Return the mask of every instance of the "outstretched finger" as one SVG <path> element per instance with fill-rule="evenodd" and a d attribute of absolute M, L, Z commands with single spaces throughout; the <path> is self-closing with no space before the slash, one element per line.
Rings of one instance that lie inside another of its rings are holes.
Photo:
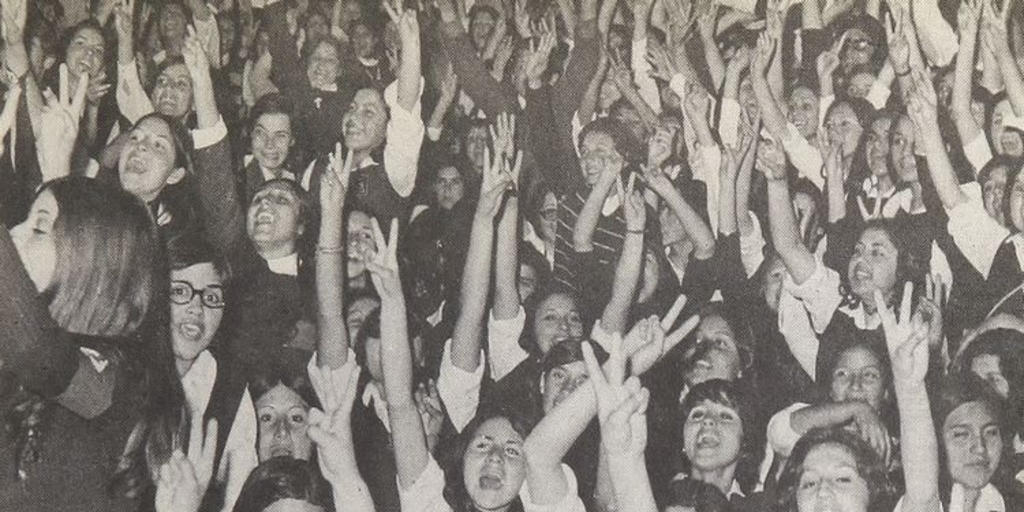
<path fill-rule="evenodd" d="M 79 81 L 73 97 L 67 105 L 74 116 L 76 120 L 80 117 L 84 110 L 86 95 L 88 89 L 89 77 L 87 73 L 84 73 L 79 77 Z"/>
<path fill-rule="evenodd" d="M 391 220 L 388 244 L 388 261 L 389 265 L 396 266 L 397 264 L 397 250 L 399 230 L 398 218 L 396 217 Z"/>
<path fill-rule="evenodd" d="M 697 327 L 700 321 L 700 318 L 697 314 L 689 318 L 677 329 L 666 335 L 662 351 L 667 352 L 674 348 L 677 345 Z"/>
<path fill-rule="evenodd" d="M 660 324 L 662 329 L 667 332 L 674 324 L 685 307 L 687 300 L 687 295 L 680 294 L 663 318 L 661 319 Z"/>
<path fill-rule="evenodd" d="M 217 442 L 219 426 L 217 419 L 210 419 L 207 425 L 199 460 L 192 463 L 197 470 L 197 476 L 207 481 L 212 476 L 214 463 L 217 449 Z"/>
<path fill-rule="evenodd" d="M 371 220 L 371 225 L 377 254 L 380 255 L 385 253 L 381 252 L 386 250 L 386 241 L 376 217 L 372 217 Z M 370 258 L 370 260 L 375 260 L 378 258 Z"/>
<path fill-rule="evenodd" d="M 69 70 L 66 63 L 61 63 L 59 70 L 59 80 L 58 99 L 62 107 L 70 105 L 69 86 Z"/>
<path fill-rule="evenodd" d="M 914 287 L 913 283 L 911 281 L 907 281 L 904 285 L 903 294 L 901 301 L 900 312 L 900 323 L 904 324 L 910 321 L 911 315 L 911 306 Z"/>

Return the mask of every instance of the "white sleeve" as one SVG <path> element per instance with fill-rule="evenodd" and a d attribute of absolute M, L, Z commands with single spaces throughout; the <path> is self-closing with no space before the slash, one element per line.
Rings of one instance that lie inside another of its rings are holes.
<path fill-rule="evenodd" d="M 443 496 L 443 492 L 446 482 L 444 473 L 438 465 L 434 457 L 430 456 L 426 466 L 415 482 L 406 488 L 402 487 L 401 482 L 398 482 L 400 508 L 401 512 L 451 512 L 452 510 Z"/>
<path fill-rule="evenodd" d="M 479 402 L 481 383 L 485 365 L 481 362 L 473 372 L 468 372 L 455 366 L 451 359 L 451 338 L 445 344 L 440 366 L 437 384 L 438 395 L 444 404 L 453 425 L 460 433 L 476 414 Z"/>
<path fill-rule="evenodd" d="M 748 279 L 752 277 L 761 266 L 764 260 L 764 248 L 766 244 L 760 222 L 756 215 L 748 209 L 747 214 L 753 228 L 751 232 L 747 234 L 740 232 L 739 239 L 741 260 Z"/>
<path fill-rule="evenodd" d="M 779 331 L 783 336 L 789 350 L 804 371 L 813 381 L 816 377 L 817 359 L 820 342 L 804 305 L 800 300 L 793 296 L 787 288 L 783 287 L 781 291 L 778 305 L 777 322 Z"/>
<path fill-rule="evenodd" d="M 840 282 L 840 275 L 834 270 L 826 266 L 820 258 L 815 256 L 816 266 L 814 272 L 805 282 L 797 284 L 788 272 L 784 278 L 783 283 L 784 290 L 800 301 L 810 316 L 815 331 L 820 334 L 826 329 L 842 300 L 839 290 Z"/>
<path fill-rule="evenodd" d="M 984 131 L 980 131 L 971 141 L 964 144 L 963 149 L 964 154 L 969 163 L 973 166 L 975 175 L 991 160 L 993 156 L 991 148 L 985 135 Z"/>
<path fill-rule="evenodd" d="M 421 101 L 419 97 L 411 110 L 406 110 L 399 105 L 397 97 L 397 82 L 393 82 L 385 89 L 384 96 L 385 101 L 390 110 L 390 118 L 387 125 L 387 137 L 384 150 L 384 167 L 391 185 L 401 197 L 409 197 L 415 185 L 421 147 L 425 132 L 425 128 L 421 115 Z M 422 93 L 422 82 L 420 89 Z"/>
<path fill-rule="evenodd" d="M 228 131 L 225 123 L 222 117 L 214 125 L 208 128 L 191 130 L 191 133 L 195 150 L 200 150 L 212 146 L 227 137 Z"/>
<path fill-rule="evenodd" d="M 141 118 L 153 112 L 154 108 L 149 97 L 142 86 L 135 60 L 127 64 L 118 63 L 118 82 L 115 95 L 119 111 L 133 125 Z"/>
<path fill-rule="evenodd" d="M 528 357 L 528 353 L 519 345 L 519 340 L 524 329 L 526 317 L 525 310 L 520 306 L 515 317 L 501 320 L 496 319 L 492 309 L 488 317 L 488 359 L 490 366 L 491 377 L 495 382 L 499 381 L 507 375 Z"/>
<path fill-rule="evenodd" d="M 791 417 L 793 413 L 808 407 L 808 404 L 802 403 L 795 403 L 773 415 L 768 424 L 767 431 L 767 443 L 774 452 L 788 458 L 793 448 L 802 436 L 791 427 Z"/>
<path fill-rule="evenodd" d="M 949 217 L 947 229 L 957 246 L 968 260 L 983 276 L 987 277 L 997 250 L 1009 234 L 1009 231 L 989 215 L 984 207 L 981 188 L 977 182 L 969 182 L 960 186 L 961 190 L 969 199 L 946 211 Z"/>
<path fill-rule="evenodd" d="M 523 505 L 524 512 L 586 512 L 586 509 L 578 493 L 578 485 L 576 477 L 572 469 L 566 464 L 562 462 L 561 467 L 564 476 L 567 482 L 567 492 L 558 502 L 545 505 L 536 504 L 532 498 L 530 491 L 528 480 L 524 480 L 520 493 L 520 497 Z"/>
<path fill-rule="evenodd" d="M 650 75 L 651 66 L 647 59 L 647 38 L 632 41 L 631 58 L 631 65 L 633 72 L 633 78 L 641 98 L 657 113 L 661 112 L 661 105 L 659 89 L 655 81 Z"/>
<path fill-rule="evenodd" d="M 741 114 L 741 107 L 737 100 L 733 98 L 723 98 L 719 114 L 718 133 L 722 144 L 729 146 L 736 146 L 738 142 L 738 133 Z"/>
<path fill-rule="evenodd" d="M 794 167 L 798 170 L 800 176 L 808 179 L 817 186 L 819 190 L 824 190 L 825 181 L 822 175 L 823 160 L 820 151 L 798 132 L 796 126 L 791 123 L 787 125 L 787 136 L 781 142 Z"/>
<path fill-rule="evenodd" d="M 876 79 L 872 84 L 868 93 L 865 99 L 870 102 L 875 109 L 881 109 L 885 107 L 891 94 L 891 89 Z"/>
<path fill-rule="evenodd" d="M 246 480 L 251 472 L 258 464 L 258 457 L 256 449 L 258 428 L 256 421 L 256 411 L 248 388 L 246 388 L 242 397 L 224 449 L 223 458 L 228 464 L 223 511 L 228 512 L 232 510 Z"/>

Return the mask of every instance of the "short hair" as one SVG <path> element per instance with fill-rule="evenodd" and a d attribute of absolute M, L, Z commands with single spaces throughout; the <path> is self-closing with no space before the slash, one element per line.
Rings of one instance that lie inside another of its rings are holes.
<path fill-rule="evenodd" d="M 147 208 L 137 198 L 118 188 L 85 177 L 68 177 L 48 182 L 39 192 L 49 191 L 53 193 L 59 208 L 53 231 L 56 248 L 56 264 L 53 283 L 47 292 L 50 297 L 49 310 L 55 321 L 66 331 L 96 336 L 122 337 L 132 333 L 140 326 L 154 298 L 162 295 L 163 290 L 157 290 L 160 245 L 155 224 Z"/>
<path fill-rule="evenodd" d="M 93 18 L 90 17 L 74 25 L 66 30 L 63 35 L 61 47 L 63 50 L 63 56 L 66 56 L 67 51 L 73 39 L 81 32 L 85 30 L 92 30 L 101 36 L 104 43 L 104 49 L 105 53 L 107 49 L 107 37 L 102 26 Z M 105 60 L 103 65 L 105 66 Z"/>
<path fill-rule="evenodd" d="M 640 142 L 636 138 L 631 130 L 626 127 L 622 122 L 612 117 L 606 117 L 593 120 L 585 126 L 579 136 L 579 146 L 581 147 L 586 137 L 592 133 L 601 133 L 609 136 L 612 140 L 616 150 L 620 153 L 628 166 L 638 165 L 643 156 L 643 149 Z"/>
<path fill-rule="evenodd" d="M 332 503 L 330 485 L 324 480 L 314 462 L 301 460 L 284 456 L 278 456 L 265 461 L 255 468 L 246 479 L 233 509 L 236 512 L 262 512 L 275 502 L 286 499 L 292 499 L 306 502 L 318 506 L 326 508 Z"/>
<path fill-rule="evenodd" d="M 283 385 L 296 393 L 311 407 L 319 407 L 320 404 L 307 372 L 306 363 L 308 359 L 308 353 L 300 350 L 281 348 L 265 360 L 251 367 L 248 371 L 248 384 L 252 399 L 255 404 L 263 395 L 279 385 Z"/>
<path fill-rule="evenodd" d="M 681 425 L 677 431 L 680 446 L 682 447 L 683 427 L 689 414 L 698 406 L 706 402 L 717 404 L 735 410 L 742 424 L 742 436 L 740 454 L 737 464 L 736 478 L 740 483 L 748 486 L 755 481 L 759 461 L 758 457 L 763 454 L 763 435 L 756 424 L 756 408 L 749 395 L 739 383 L 718 379 L 711 379 L 695 385 L 686 395 L 679 407 Z"/>
<path fill-rule="evenodd" d="M 608 359 L 608 354 L 599 344 L 578 338 L 570 338 L 555 344 L 541 360 L 541 373 L 542 377 L 546 376 L 553 369 L 572 363 L 585 361 L 584 359 L 582 347 L 584 343 L 589 343 L 598 362 L 602 363 Z"/>
<path fill-rule="evenodd" d="M 311 240 L 316 240 L 319 223 L 319 207 L 315 198 L 298 183 L 293 180 L 285 178 L 276 178 L 264 182 L 257 189 L 256 194 L 266 189 L 276 187 L 282 188 L 291 193 L 297 198 L 299 208 L 297 223 L 304 229 L 296 243 L 296 248 L 301 254 L 304 249 L 311 246 Z"/>
<path fill-rule="evenodd" d="M 498 418 L 506 419 L 515 431 L 525 440 L 532 429 L 532 425 L 505 407 L 498 405 L 481 408 L 477 414 L 458 435 L 447 440 L 442 440 L 442 444 L 438 446 L 435 452 L 442 455 L 440 461 L 445 474 L 445 486 L 442 495 L 455 512 L 477 512 L 464 484 L 463 460 L 469 445 L 473 440 L 479 427 L 488 421 Z M 515 497 L 508 512 L 521 512 L 523 508 L 519 497 Z"/>
<path fill-rule="evenodd" d="M 278 92 L 274 92 L 263 95 L 258 99 L 253 107 L 250 115 L 251 123 L 250 130 L 253 129 L 261 116 L 271 114 L 282 114 L 288 116 L 290 122 L 293 118 L 294 114 L 294 107 L 290 99 L 286 96 Z"/>
<path fill-rule="evenodd" d="M 889 479 L 884 462 L 868 444 L 857 435 L 840 427 L 824 429 L 815 429 L 808 432 L 796 443 L 779 477 L 777 509 L 781 512 L 797 512 L 797 492 L 803 471 L 804 462 L 811 451 L 822 445 L 831 444 L 840 446 L 854 458 L 858 475 L 866 482 L 869 494 L 868 510 L 874 510 L 892 494 L 892 485 Z"/>

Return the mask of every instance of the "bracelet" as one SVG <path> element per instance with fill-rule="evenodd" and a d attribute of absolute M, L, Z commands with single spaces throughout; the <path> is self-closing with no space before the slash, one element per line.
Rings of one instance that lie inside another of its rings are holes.
<path fill-rule="evenodd" d="M 641 235 L 645 233 L 645 230 L 643 229 L 636 230 L 632 229 L 627 229 L 626 232 L 628 234 L 641 234 Z"/>
<path fill-rule="evenodd" d="M 345 250 L 345 246 L 335 246 L 331 247 L 317 246 L 317 253 L 322 254 L 337 254 L 341 253 Z"/>
<path fill-rule="evenodd" d="M 896 76 L 906 76 L 910 74 L 912 70 L 908 67 L 906 71 L 902 72 L 897 71 L 895 72 Z"/>

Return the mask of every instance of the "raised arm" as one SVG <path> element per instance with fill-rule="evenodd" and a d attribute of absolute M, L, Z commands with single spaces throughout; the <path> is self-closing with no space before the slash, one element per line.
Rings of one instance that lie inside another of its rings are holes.
<path fill-rule="evenodd" d="M 961 189 L 955 171 L 949 159 L 938 124 L 935 89 L 923 70 L 914 70 L 914 90 L 909 99 L 908 111 L 918 130 L 928 163 L 928 169 L 942 204 L 948 211 L 969 199 Z"/>
<path fill-rule="evenodd" d="M 346 195 L 354 158 L 352 152 L 342 161 L 341 144 L 337 143 L 327 168 L 321 175 L 320 191 L 321 217 L 318 243 L 316 253 L 316 281 L 318 332 L 317 366 L 333 369 L 339 368 L 347 362 L 350 344 L 344 315 L 345 307 L 344 293 L 345 279 L 344 211 Z"/>
<path fill-rule="evenodd" d="M 194 29 L 190 26 L 182 50 L 184 60 L 192 81 L 194 104 L 197 116 L 197 126 L 199 130 L 211 128 L 219 122 L 221 117 L 217 107 L 212 79 L 210 73 L 210 65 L 201 43 Z"/>
<path fill-rule="evenodd" d="M 618 193 L 622 201 L 627 230 L 615 271 L 610 299 L 603 311 L 601 319 L 601 328 L 608 333 L 621 333 L 625 332 L 641 274 L 644 258 L 644 235 L 646 220 L 646 206 L 642 194 L 634 189 L 637 174 L 631 174 L 625 187 L 620 177 L 617 181 Z"/>
<path fill-rule="evenodd" d="M 377 253 L 367 261 L 373 283 L 381 298 L 381 358 L 391 435 L 395 455 L 398 481 L 400 488 L 407 488 L 413 484 L 427 466 L 430 456 L 421 417 L 413 397 L 413 377 L 412 356 L 408 338 L 406 309 L 397 260 L 398 220 L 393 218 L 387 242 L 384 238 L 377 221 L 372 219 Z"/>
<path fill-rule="evenodd" d="M 784 263 L 789 273 L 797 284 L 801 284 L 811 277 L 817 265 L 813 255 L 802 243 L 790 196 L 785 167 L 785 155 L 778 143 L 766 142 L 770 145 L 758 159 L 757 166 L 768 180 L 768 208 L 770 229 L 774 246 Z"/>
<path fill-rule="evenodd" d="M 589 252 L 593 250 L 593 235 L 597 228 L 604 202 L 614 187 L 619 173 L 619 166 L 606 166 L 603 173 L 599 176 L 598 181 L 591 189 L 577 218 L 573 230 L 573 244 L 575 252 Z"/>
<path fill-rule="evenodd" d="M 492 76 L 473 46 L 459 16 L 455 0 L 439 0 L 441 41 L 452 63 L 460 84 L 465 92 L 490 119 L 495 119 L 500 112 L 512 112 L 516 111 L 515 98 L 507 92 L 504 86 Z"/>
<path fill-rule="evenodd" d="M 130 122 L 134 123 L 144 116 L 154 111 L 151 100 L 144 89 L 139 74 L 134 52 L 134 0 L 125 0 L 118 4 L 114 12 L 118 43 L 117 53 L 118 81 L 115 92 L 115 96 L 120 113 Z"/>
<path fill-rule="evenodd" d="M 971 101 L 980 14 L 977 2 L 968 1 L 961 4 L 958 12 L 959 50 L 956 57 L 951 106 L 953 116 L 962 144 L 966 145 L 983 133 L 971 111 Z"/>
<path fill-rule="evenodd" d="M 987 5 L 983 12 L 981 32 L 984 44 L 996 58 L 1005 85 L 1005 89 L 1012 105 L 1015 115 L 1024 117 L 1024 78 L 1016 61 L 1015 56 L 1010 47 L 1008 36 L 1007 19 L 1010 1 L 1006 3 L 1001 10 L 997 10 L 990 0 L 987 0 Z"/>
<path fill-rule="evenodd" d="M 926 322 L 916 313 L 912 319 L 912 309 L 913 283 L 907 282 L 904 288 L 898 320 L 890 308 L 879 309 L 893 371 L 893 381 L 900 420 L 901 457 L 906 489 L 902 502 L 902 512 L 937 512 L 941 509 L 938 485 L 939 473 L 938 442 L 931 414 L 930 401 L 925 382 L 929 366 L 928 328 Z M 876 304 L 884 304 L 881 293 L 875 290 Z"/>
<path fill-rule="evenodd" d="M 761 113 L 761 117 L 768 131 L 776 142 L 780 143 L 788 136 L 787 122 L 783 111 L 776 100 L 765 74 L 773 58 L 778 61 L 781 57 L 777 51 L 777 41 L 766 34 L 762 33 L 760 37 L 751 63 L 750 74 L 756 99 Z"/>
<path fill-rule="evenodd" d="M 512 173 L 504 171 L 504 156 L 498 153 L 492 163 L 488 150 L 480 195 L 471 232 L 470 242 L 461 284 L 460 299 L 461 308 L 453 331 L 451 354 L 454 365 L 463 371 L 472 372 L 479 366 L 483 324 L 490 290 L 492 254 L 495 218 L 500 212 L 505 194 L 513 180 Z"/>
<path fill-rule="evenodd" d="M 697 22 L 702 43 L 704 55 L 712 81 L 713 86 L 715 91 L 720 90 L 725 79 L 726 65 L 719 50 L 715 37 L 719 11 L 717 4 L 711 4 L 709 9 L 699 17 Z"/>
<path fill-rule="evenodd" d="M 495 286 L 493 316 L 495 320 L 506 320 L 516 317 L 520 309 L 520 293 L 518 287 L 518 274 L 519 266 L 518 249 L 519 243 L 518 230 L 519 226 L 518 203 L 518 194 L 507 194 L 504 207 L 498 221 L 495 261 Z M 514 151 L 515 127 L 515 116 L 503 116 L 497 119 L 497 129 L 492 131 L 496 150 L 501 158 L 512 158 Z"/>

